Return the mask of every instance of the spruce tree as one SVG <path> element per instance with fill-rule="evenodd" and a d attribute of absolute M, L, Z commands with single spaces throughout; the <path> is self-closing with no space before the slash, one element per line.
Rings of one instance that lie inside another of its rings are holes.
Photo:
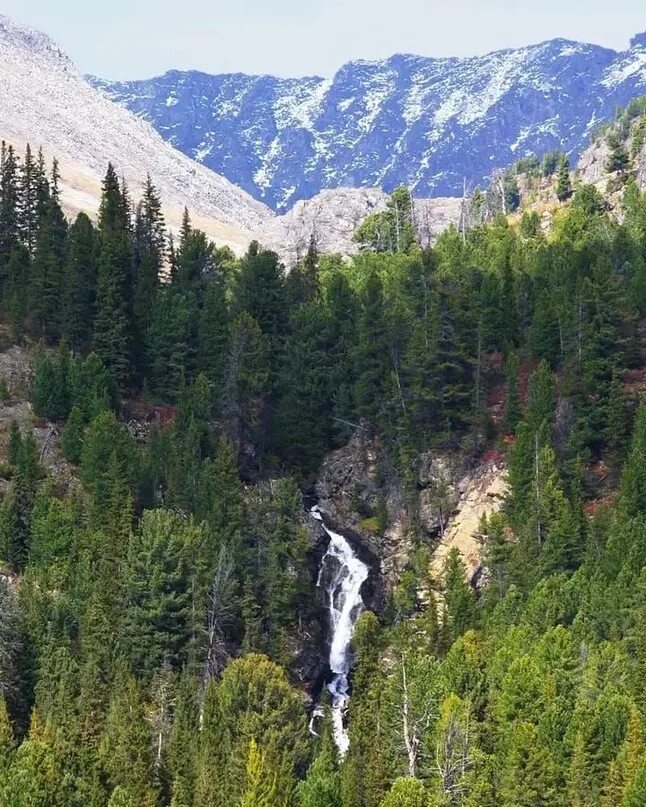
<path fill-rule="evenodd" d="M 143 188 L 143 197 L 137 208 L 135 220 L 134 239 L 134 273 L 133 304 L 135 365 L 141 377 L 145 374 L 146 347 L 154 302 L 160 280 L 160 276 L 164 263 L 166 233 L 161 201 L 149 175 Z"/>
<path fill-rule="evenodd" d="M 53 341 L 60 337 L 62 329 L 63 299 L 63 291 L 67 250 L 67 223 L 61 208 L 53 196 L 48 202 L 43 215 L 40 220 L 35 241 L 35 252 L 30 274 L 30 304 L 38 330 L 48 341 Z"/>
<path fill-rule="evenodd" d="M 38 187 L 37 186 L 38 178 L 37 174 L 38 168 L 29 144 L 27 144 L 24 159 L 20 169 L 20 220 L 21 239 L 30 256 L 34 254 L 36 239 L 39 223 Z"/>
<path fill-rule="evenodd" d="M 569 162 L 566 155 L 561 155 L 558 162 L 556 186 L 556 194 L 559 201 L 563 202 L 569 199 L 572 194 L 572 187 L 570 175 L 570 169 Z"/>
<path fill-rule="evenodd" d="M 622 475 L 620 489 L 620 504 L 623 511 L 630 516 L 634 516 L 646 510 L 646 405 L 642 404 L 639 410 L 635 424 L 630 451 Z"/>
<path fill-rule="evenodd" d="M 20 196 L 18 168 L 18 159 L 12 146 L 7 146 L 3 140 L 2 145 L 2 155 L 0 161 L 0 270 L 4 270 L 9 260 L 12 251 L 19 241 L 20 232 L 19 228 Z"/>
<path fill-rule="evenodd" d="M 131 289 L 132 253 L 127 200 L 124 195 L 113 167 L 109 164 L 102 188 L 102 197 L 99 217 L 100 251 L 97 276 L 96 315 L 94 322 L 93 347 L 113 376 L 121 392 L 125 392 L 131 379 L 132 337 L 132 328 L 130 304 L 132 299 Z"/>
<path fill-rule="evenodd" d="M 86 349 L 90 344 L 92 336 L 92 323 L 94 319 L 99 245 L 98 234 L 87 215 L 80 213 L 69 230 L 69 245 L 65 269 L 62 305 L 64 317 L 62 331 L 64 337 L 72 350 Z"/>

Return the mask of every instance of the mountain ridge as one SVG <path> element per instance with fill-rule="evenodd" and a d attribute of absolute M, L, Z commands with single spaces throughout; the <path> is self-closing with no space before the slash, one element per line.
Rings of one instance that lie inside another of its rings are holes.
<path fill-rule="evenodd" d="M 213 237 L 240 250 L 245 249 L 252 231 L 273 215 L 268 209 L 225 178 L 195 163 L 165 142 L 151 126 L 107 99 L 87 82 L 71 61 L 48 35 L 14 22 L 8 16 L 0 15 L 0 68 L 3 78 L 0 88 L 0 136 L 21 150 L 29 143 L 35 148 L 42 146 L 47 158 L 59 159 L 63 177 L 62 198 L 65 209 L 73 215 L 81 210 L 96 214 L 102 178 L 108 161 L 112 161 L 136 195 L 149 172 L 164 201 L 169 225 L 179 227 L 184 206 L 189 207 L 196 222 Z"/>
<path fill-rule="evenodd" d="M 389 192 L 402 183 L 411 187 L 417 196 L 461 195 L 465 178 L 470 185 L 482 184 L 494 169 L 503 168 L 526 154 L 560 148 L 576 159 L 597 124 L 612 117 L 614 109 L 646 90 L 646 34 L 637 34 L 627 50 L 621 51 L 562 38 L 472 57 L 428 57 L 401 53 L 382 60 L 354 60 L 341 66 L 333 77 L 281 78 L 240 73 L 213 75 L 200 71 L 169 70 L 161 76 L 130 82 L 110 82 L 89 76 L 91 82 L 111 98 L 150 122 L 172 145 L 221 174 L 276 210 L 288 209 L 297 201 L 313 197 L 321 190 L 343 187 L 379 187 Z"/>

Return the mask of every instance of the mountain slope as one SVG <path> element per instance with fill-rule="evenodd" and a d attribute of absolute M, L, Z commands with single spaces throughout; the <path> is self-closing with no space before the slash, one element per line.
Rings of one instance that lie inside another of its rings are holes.
<path fill-rule="evenodd" d="M 69 212 L 96 211 L 101 180 L 110 159 L 136 195 L 143 180 L 150 173 L 166 205 L 166 216 L 172 226 L 179 223 L 183 206 L 189 207 L 197 223 L 215 238 L 240 249 L 249 241 L 249 233 L 272 215 L 268 209 L 222 177 L 195 163 L 168 145 L 148 124 L 107 99 L 82 77 L 71 62 L 46 35 L 13 23 L 8 17 L 0 16 L 0 136 L 21 149 L 29 141 L 34 149 L 42 145 L 48 157 L 58 157 L 64 179 L 63 200 Z"/>
<path fill-rule="evenodd" d="M 504 167 L 525 154 L 559 148 L 577 156 L 596 124 L 611 117 L 615 109 L 636 95 L 646 93 L 646 34 L 635 37 L 629 50 L 619 53 L 602 47 L 562 40 L 470 58 L 428 58 L 400 55 L 378 62 L 355 61 L 342 67 L 333 78 L 280 79 L 268 76 L 222 75 L 174 71 L 148 80 L 114 83 L 90 79 L 110 97 L 147 120 L 174 146 L 226 177 L 274 208 L 286 208 L 329 187 L 380 187 L 388 191 L 405 182 L 418 196 L 462 194 L 463 180 L 481 184 L 495 168 Z"/>

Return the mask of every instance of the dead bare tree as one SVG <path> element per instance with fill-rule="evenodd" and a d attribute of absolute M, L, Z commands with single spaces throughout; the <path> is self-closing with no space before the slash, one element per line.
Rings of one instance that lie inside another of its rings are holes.
<path fill-rule="evenodd" d="M 441 732 L 436 747 L 436 768 L 439 779 L 448 804 L 452 807 L 458 807 L 461 803 L 466 790 L 465 775 L 471 766 L 471 747 L 470 706 L 456 696 L 449 696 L 451 703 L 444 704 L 445 712 L 441 719 Z"/>
<path fill-rule="evenodd" d="M 169 659 L 165 658 L 161 669 L 154 678 L 152 685 L 152 704 L 149 719 L 153 741 L 153 750 L 155 766 L 155 770 L 158 774 L 162 767 L 164 754 L 171 732 L 176 680 Z"/>
<path fill-rule="evenodd" d="M 408 661 L 405 653 L 401 654 L 401 686 L 400 721 L 403 744 L 407 757 L 408 767 L 408 775 L 413 778 L 417 777 L 419 770 L 419 761 L 423 751 L 423 736 L 437 716 L 435 712 L 435 701 L 430 692 L 425 686 L 423 687 L 424 695 L 421 699 L 415 695 L 411 688 L 408 669 Z M 419 696 L 419 691 L 415 694 Z"/>
<path fill-rule="evenodd" d="M 206 628 L 206 650 L 202 681 L 204 690 L 209 681 L 218 678 L 230 658 L 226 636 L 235 616 L 233 606 L 236 582 L 234 572 L 234 563 L 230 553 L 226 548 L 221 547 L 208 596 Z"/>

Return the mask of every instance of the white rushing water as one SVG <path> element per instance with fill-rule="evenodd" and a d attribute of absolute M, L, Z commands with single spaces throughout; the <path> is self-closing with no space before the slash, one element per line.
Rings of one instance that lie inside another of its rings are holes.
<path fill-rule="evenodd" d="M 349 737 L 345 722 L 349 701 L 349 678 L 351 663 L 351 642 L 357 620 L 365 608 L 361 595 L 361 587 L 368 577 L 370 569 L 355 554 L 349 542 L 342 536 L 329 529 L 323 522 L 320 512 L 314 507 L 311 514 L 321 522 L 330 539 L 328 550 L 322 560 L 318 581 L 318 585 L 324 588 L 327 594 L 331 634 L 329 665 L 333 676 L 328 688 L 331 699 L 334 738 L 341 756 L 345 755 L 349 747 Z"/>

